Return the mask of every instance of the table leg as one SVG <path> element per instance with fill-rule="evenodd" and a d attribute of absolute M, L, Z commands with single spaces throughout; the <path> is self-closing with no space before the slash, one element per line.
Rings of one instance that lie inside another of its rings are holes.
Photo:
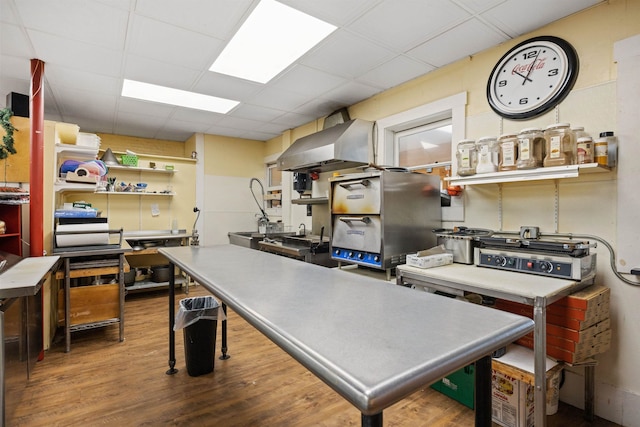
<path fill-rule="evenodd" d="M 534 399 L 534 426 L 544 427 L 547 425 L 546 408 L 546 315 L 546 298 L 536 297 L 534 303 L 533 309 L 534 331 L 534 376 L 535 380 Z"/>
<path fill-rule="evenodd" d="M 167 375 L 171 375 L 177 373 L 178 371 L 175 367 L 176 362 L 175 353 L 175 331 L 173 330 L 175 319 L 175 276 L 171 273 L 169 281 L 169 351 L 169 368 L 166 372 Z M 170 271 L 174 271 L 175 267 L 173 263 L 169 263 Z"/>
<path fill-rule="evenodd" d="M 124 254 L 120 254 L 119 259 L 119 272 L 118 276 L 119 290 L 119 341 L 122 342 L 124 341 L 124 312 L 125 298 L 124 275 L 124 266 L 125 258 Z"/>
<path fill-rule="evenodd" d="M 382 427 L 383 425 L 383 419 L 382 412 L 380 412 L 380 413 L 372 415 L 366 415 L 362 414 L 361 419 L 361 426 L 364 427 Z"/>
<path fill-rule="evenodd" d="M 594 420 L 594 402 L 595 372 L 595 366 L 585 366 L 585 403 L 584 401 L 585 408 L 585 419 L 591 422 Z"/>
<path fill-rule="evenodd" d="M 492 427 L 492 360 L 490 354 L 475 362 L 475 427 Z"/>
<path fill-rule="evenodd" d="M 65 277 L 64 285 L 65 289 L 65 352 L 70 352 L 70 334 L 71 336 L 70 327 L 70 309 L 71 311 L 70 302 L 70 259 L 66 257 L 64 261 Z"/>
<path fill-rule="evenodd" d="M 221 360 L 225 360 L 230 358 L 230 357 L 227 353 L 228 348 L 227 345 L 227 321 L 226 317 L 227 313 L 227 307 L 225 303 L 222 303 L 222 307 L 224 314 L 225 317 L 223 321 L 221 326 L 222 332 L 222 348 L 221 346 L 222 355 L 218 358 Z"/>

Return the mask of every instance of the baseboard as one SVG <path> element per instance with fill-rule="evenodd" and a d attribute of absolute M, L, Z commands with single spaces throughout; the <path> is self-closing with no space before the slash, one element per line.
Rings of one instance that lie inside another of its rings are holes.
<path fill-rule="evenodd" d="M 616 388 L 608 384 L 597 381 L 597 367 L 596 369 L 595 400 L 595 415 L 599 417 L 623 426 L 640 426 L 640 395 L 629 391 Z M 565 381 L 560 390 L 560 400 L 577 408 L 584 409 L 584 377 L 582 373 L 575 372 L 565 368 Z"/>

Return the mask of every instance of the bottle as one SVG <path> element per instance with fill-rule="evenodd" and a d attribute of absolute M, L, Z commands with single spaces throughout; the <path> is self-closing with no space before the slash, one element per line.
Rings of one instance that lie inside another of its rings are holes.
<path fill-rule="evenodd" d="M 476 169 L 476 174 L 485 173 L 496 172 L 499 164 L 499 146 L 496 137 L 482 137 L 477 142 L 476 146 L 478 161 Z"/>
<path fill-rule="evenodd" d="M 595 140 L 594 147 L 594 153 L 595 161 L 600 165 L 604 166 L 608 166 L 608 143 L 607 139 L 603 137 L 604 138 L 599 138 Z"/>
<path fill-rule="evenodd" d="M 544 133 L 546 148 L 546 155 L 543 164 L 545 167 L 560 166 L 575 164 L 575 142 L 573 134 L 568 123 L 559 123 L 547 126 Z"/>
<path fill-rule="evenodd" d="M 518 139 L 515 134 L 507 134 L 505 135 L 501 135 L 498 139 L 500 146 L 500 161 L 498 169 L 500 171 L 504 171 L 515 170 L 517 167 L 516 163 L 517 161 L 517 149 Z"/>
<path fill-rule="evenodd" d="M 608 160 L 607 165 L 609 167 L 615 167 L 617 158 L 617 137 L 615 136 L 613 131 L 606 131 L 599 134 L 600 138 L 605 138 L 607 141 Z"/>
<path fill-rule="evenodd" d="M 585 136 L 587 137 L 581 137 L 577 139 L 576 150 L 577 155 L 576 160 L 576 164 L 582 164 L 593 163 L 594 159 L 593 142 L 591 137 Z"/>
<path fill-rule="evenodd" d="M 542 130 L 537 128 L 525 128 L 518 135 L 518 152 L 517 169 L 530 169 L 540 167 L 542 167 L 545 154 L 545 139 Z"/>
<path fill-rule="evenodd" d="M 458 143 L 457 148 L 456 157 L 458 166 L 458 170 L 457 172 L 459 176 L 467 176 L 476 174 L 477 158 L 476 144 L 474 140 L 463 140 Z"/>

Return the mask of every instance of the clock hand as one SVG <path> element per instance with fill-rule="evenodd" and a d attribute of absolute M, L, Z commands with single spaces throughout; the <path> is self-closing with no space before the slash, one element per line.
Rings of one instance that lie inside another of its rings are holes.
<path fill-rule="evenodd" d="M 537 53 L 532 62 L 528 72 L 522 84 L 524 85 L 528 79 L 530 81 L 532 80 L 528 78 L 532 72 L 534 68 L 534 66 L 538 58 L 541 51 L 541 49 L 538 49 Z"/>
<path fill-rule="evenodd" d="M 520 76 L 526 80 L 524 81 L 529 80 L 531 82 L 533 81 L 526 76 L 516 71 L 512 71 L 516 74 Z"/>

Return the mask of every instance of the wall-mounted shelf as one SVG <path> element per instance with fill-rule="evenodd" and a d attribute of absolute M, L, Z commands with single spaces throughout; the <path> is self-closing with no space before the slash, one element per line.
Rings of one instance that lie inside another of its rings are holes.
<path fill-rule="evenodd" d="M 169 170 L 162 168 L 137 167 L 132 166 L 118 165 L 107 165 L 109 171 L 114 170 L 135 171 L 140 172 L 151 173 L 172 174 L 178 171 L 176 169 Z"/>
<path fill-rule="evenodd" d="M 532 169 L 479 174 L 463 177 L 458 176 L 444 178 L 450 185 L 471 185 L 497 183 L 517 182 L 543 180 L 574 178 L 586 173 L 608 172 L 612 169 L 595 163 L 550 167 Z"/>

